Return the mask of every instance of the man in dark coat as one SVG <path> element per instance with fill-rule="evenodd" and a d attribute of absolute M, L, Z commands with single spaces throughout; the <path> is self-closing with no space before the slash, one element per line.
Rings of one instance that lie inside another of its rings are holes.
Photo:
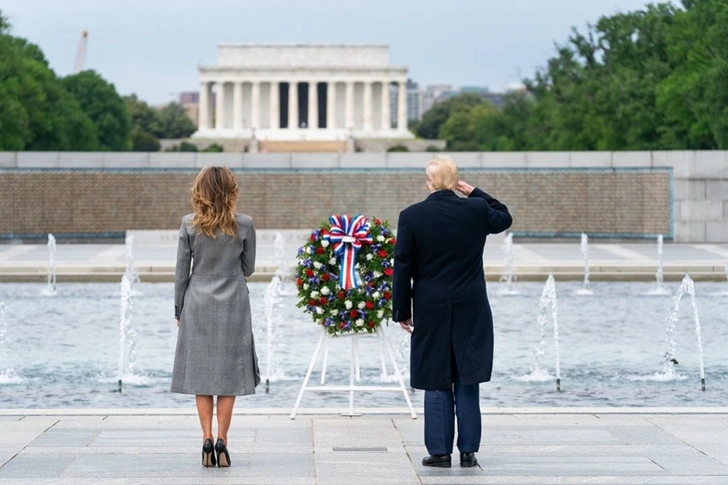
<path fill-rule="evenodd" d="M 493 329 L 492 316 L 486 290 L 482 258 L 486 235 L 503 232 L 511 226 L 512 218 L 506 206 L 483 191 L 459 180 L 455 163 L 447 157 L 437 157 L 427 165 L 426 182 L 431 194 L 423 201 L 408 207 L 400 213 L 395 251 L 393 291 L 393 319 L 411 334 L 411 387 L 425 390 L 425 444 L 430 455 L 422 460 L 425 466 L 450 467 L 457 413 L 458 439 L 461 466 L 476 466 L 481 436 L 481 421 L 479 401 L 479 383 L 490 381 L 493 358 Z M 460 198 L 454 190 L 463 193 L 467 198 Z"/>

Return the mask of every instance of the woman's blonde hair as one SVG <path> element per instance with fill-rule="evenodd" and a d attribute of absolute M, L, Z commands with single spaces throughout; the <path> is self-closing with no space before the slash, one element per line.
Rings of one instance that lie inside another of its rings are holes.
<path fill-rule="evenodd" d="M 426 165 L 426 179 L 429 185 L 432 190 L 455 190 L 459 179 L 457 166 L 451 158 L 444 156 L 437 156 Z"/>
<path fill-rule="evenodd" d="M 193 224 L 204 234 L 214 239 L 216 238 L 215 232 L 218 228 L 225 234 L 231 236 L 237 235 L 238 228 L 235 218 L 236 205 L 239 195 L 239 188 L 237 178 L 227 167 L 205 167 L 198 174 L 192 187 L 192 202 L 194 214 Z"/>

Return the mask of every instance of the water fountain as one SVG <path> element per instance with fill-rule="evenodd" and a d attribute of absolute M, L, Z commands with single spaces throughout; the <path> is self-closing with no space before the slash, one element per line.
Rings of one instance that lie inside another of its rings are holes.
<path fill-rule="evenodd" d="M 590 282 L 589 280 L 590 272 L 589 268 L 588 251 L 588 235 L 582 232 L 581 237 L 581 243 L 580 245 L 583 257 L 584 263 L 584 276 L 583 285 L 581 289 L 577 290 L 576 294 L 583 295 L 592 295 L 595 293 L 589 287 Z"/>
<path fill-rule="evenodd" d="M 125 273 L 130 281 L 131 284 L 135 284 L 140 282 L 138 273 L 135 267 L 134 262 L 133 255 L 134 239 L 134 235 L 127 235 L 125 239 L 126 250 L 125 253 Z"/>
<path fill-rule="evenodd" d="M 49 255 L 47 277 L 47 285 L 44 291 L 45 295 L 55 295 L 57 290 L 56 289 L 56 242 L 54 235 L 49 233 L 47 245 L 49 250 Z"/>
<path fill-rule="evenodd" d="M 131 377 L 136 358 L 135 343 L 136 332 L 132 327 L 132 284 L 129 275 L 122 275 L 121 287 L 120 324 L 119 330 L 120 346 L 120 351 L 117 376 L 118 382 L 118 392 L 122 392 L 123 379 Z"/>
<path fill-rule="evenodd" d="M 654 295 L 666 295 L 670 293 L 664 288 L 664 280 L 663 257 L 663 235 L 661 234 L 657 236 L 657 245 L 658 265 L 656 273 L 656 281 L 657 285 L 655 289 L 649 292 L 649 294 Z"/>
<path fill-rule="evenodd" d="M 540 345 L 535 354 L 536 367 L 532 371 L 532 374 L 544 373 L 538 369 L 538 362 L 541 356 L 545 354 L 545 332 L 546 322 L 550 315 L 553 325 L 553 331 L 555 355 L 555 365 L 556 385 L 557 391 L 561 391 L 560 363 L 559 333 L 556 288 L 554 276 L 550 274 L 542 291 L 539 303 L 539 307 L 540 311 L 538 321 L 541 337 Z"/>
<path fill-rule="evenodd" d="M 505 282 L 505 287 L 499 291 L 499 294 L 504 295 L 516 295 L 520 293 L 513 287 L 513 233 L 509 232 L 506 236 L 504 242 L 504 273 L 500 279 Z"/>
<path fill-rule="evenodd" d="M 664 357 L 663 376 L 669 378 L 674 377 L 674 365 L 678 363 L 676 357 L 677 341 L 676 336 L 679 317 L 679 308 L 682 297 L 687 293 L 690 298 L 697 339 L 701 384 L 702 391 L 706 391 L 705 382 L 704 355 L 702 341 L 702 331 L 698 311 L 694 282 L 690 276 L 686 274 L 683 279 L 673 300 L 673 307 L 667 319 L 666 332 L 667 337 L 668 349 Z"/>
<path fill-rule="evenodd" d="M 8 334 L 8 330 L 6 318 L 6 308 L 5 303 L 0 302 L 0 384 L 16 383 L 20 381 L 9 361 L 9 356 L 10 340 Z"/>
<path fill-rule="evenodd" d="M 282 286 L 281 280 L 278 276 L 274 276 L 270 283 L 267 285 L 264 296 L 264 319 L 266 330 L 266 350 L 265 377 L 266 393 L 269 393 L 270 387 L 270 381 L 273 374 L 273 365 L 274 343 L 277 329 L 281 321 L 280 309 L 282 304 L 281 292 Z"/>
<path fill-rule="evenodd" d="M 281 283 L 280 294 L 289 296 L 297 294 L 297 293 L 291 282 L 291 271 L 286 261 L 286 254 L 285 239 L 282 233 L 279 231 L 275 233 L 274 246 L 274 257 L 278 266 L 275 272 L 275 276 L 279 278 Z"/>

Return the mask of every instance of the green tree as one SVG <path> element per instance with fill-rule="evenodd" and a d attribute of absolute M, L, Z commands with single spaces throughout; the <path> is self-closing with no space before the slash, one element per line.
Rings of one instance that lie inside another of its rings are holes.
<path fill-rule="evenodd" d="M 167 105 L 157 112 L 160 126 L 160 131 L 155 134 L 160 138 L 171 139 L 187 138 L 196 131 L 197 127 L 187 115 L 184 108 L 180 103 L 172 102 Z"/>
<path fill-rule="evenodd" d="M 10 26 L 0 12 L 0 150 L 94 150 L 98 144 L 94 125 L 82 110 L 80 106 L 64 89 L 61 82 L 50 68 L 41 50 L 24 39 L 10 36 Z"/>
<path fill-rule="evenodd" d="M 131 150 L 137 152 L 156 152 L 160 150 L 160 143 L 158 139 L 152 135 L 147 133 L 135 130 L 132 130 L 131 135 L 131 141 L 132 145 Z"/>
<path fill-rule="evenodd" d="M 425 113 L 420 123 L 416 134 L 421 137 L 427 139 L 437 139 L 443 126 L 454 111 L 465 110 L 482 102 L 482 98 L 477 94 L 473 93 L 467 93 L 456 96 L 442 102 L 436 104 Z"/>
<path fill-rule="evenodd" d="M 158 111 L 150 106 L 144 101 L 139 99 L 136 94 L 132 94 L 123 98 L 130 119 L 132 130 L 137 132 L 149 134 L 157 138 L 162 131 Z"/>
<path fill-rule="evenodd" d="M 114 86 L 105 80 L 97 73 L 93 71 L 84 71 L 77 74 L 65 77 L 63 83 L 67 91 L 77 99 L 84 111 L 94 123 L 96 127 L 99 141 L 99 149 L 106 151 L 125 151 L 131 148 L 130 136 L 131 122 L 124 101 L 118 94 Z"/>

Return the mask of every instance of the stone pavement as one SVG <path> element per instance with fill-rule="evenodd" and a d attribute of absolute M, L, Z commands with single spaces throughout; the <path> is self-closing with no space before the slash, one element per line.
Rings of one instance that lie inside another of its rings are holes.
<path fill-rule="evenodd" d="M 627 280 L 632 281 L 654 281 L 658 263 L 656 243 L 652 242 L 619 243 L 594 240 L 589 247 L 591 281 Z M 582 280 L 584 271 L 584 263 L 578 240 L 571 243 L 516 243 L 513 247 L 513 273 L 516 280 L 530 280 L 543 281 L 548 274 L 554 274 L 558 280 Z M 57 244 L 58 282 L 82 281 L 97 281 L 118 282 L 125 269 L 125 246 L 121 244 Z M 664 272 L 666 280 L 680 280 L 687 272 L 696 280 L 725 281 L 728 261 L 728 244 L 686 244 L 664 243 Z M 177 231 L 137 231 L 135 235 L 134 258 L 135 266 L 143 282 L 173 281 L 177 238 Z M 45 280 L 48 266 L 48 249 L 45 244 L 0 244 L 0 282 L 41 282 Z M 295 265 L 295 253 L 308 231 L 292 230 L 282 231 L 260 230 L 258 234 L 258 249 L 256 269 L 251 281 L 269 281 L 280 265 L 274 241 L 276 232 L 283 235 L 282 251 L 289 269 Z M 484 266 L 488 280 L 497 280 L 505 273 L 503 236 L 489 237 L 484 256 Z"/>
<path fill-rule="evenodd" d="M 484 433 L 479 457 L 480 467 L 462 470 L 457 464 L 451 469 L 422 468 L 420 461 L 426 452 L 422 442 L 422 420 L 412 420 L 403 413 L 348 418 L 335 415 L 301 415 L 294 421 L 281 414 L 236 414 L 230 434 L 231 469 L 205 469 L 200 466 L 200 439 L 197 418 L 191 410 L 109 410 L 0 411 L 0 485 L 143 484 L 332 484 L 398 484 L 568 485 L 587 484 L 724 485 L 728 483 L 728 409 L 583 409 L 552 410 L 522 409 L 483 414 Z"/>

